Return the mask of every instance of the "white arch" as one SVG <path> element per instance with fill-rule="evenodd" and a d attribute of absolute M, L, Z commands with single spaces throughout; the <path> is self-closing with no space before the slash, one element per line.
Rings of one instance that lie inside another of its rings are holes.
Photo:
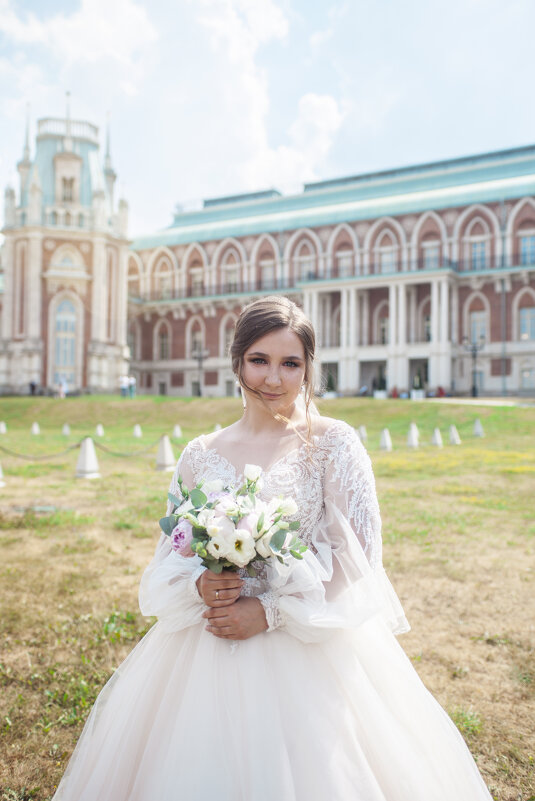
<path fill-rule="evenodd" d="M 526 205 L 532 207 L 534 213 L 535 215 L 535 200 L 530 197 L 526 197 L 519 200 L 515 205 L 509 216 L 506 227 L 506 255 L 508 265 L 512 265 L 513 261 L 514 239 L 514 230 L 517 216 Z"/>
<path fill-rule="evenodd" d="M 264 233 L 256 240 L 251 252 L 250 260 L 252 265 L 256 265 L 258 254 L 264 242 L 268 242 L 273 251 L 275 262 L 280 263 L 279 249 L 275 239 L 268 233 Z"/>
<path fill-rule="evenodd" d="M 441 240 L 444 245 L 447 241 L 447 232 L 445 224 L 441 217 L 434 211 L 430 210 L 421 215 L 418 219 L 411 236 L 411 248 L 417 248 L 420 232 L 427 219 L 431 219 L 438 225 Z"/>
<path fill-rule="evenodd" d="M 393 233 L 390 229 L 387 228 L 381 232 L 376 239 L 374 249 L 384 247 L 386 246 L 383 243 L 385 239 L 389 240 L 390 244 L 390 247 L 398 249 L 399 245 L 397 239 Z M 387 243 L 386 247 L 389 246 Z"/>
<path fill-rule="evenodd" d="M 161 329 L 164 328 L 167 330 L 168 338 L 168 355 L 167 359 L 172 359 L 172 328 L 169 320 L 165 318 L 160 318 L 157 322 L 153 329 L 153 361 L 161 361 L 161 357 L 159 356 L 158 341 Z"/>
<path fill-rule="evenodd" d="M 139 314 L 138 316 L 131 318 L 127 327 L 133 331 L 134 346 L 130 355 L 130 359 L 132 362 L 141 360 L 141 330 L 139 318 Z"/>
<path fill-rule="evenodd" d="M 68 243 L 64 243 L 57 248 L 51 256 L 49 269 L 62 266 L 62 261 L 67 257 L 71 258 L 73 267 L 85 270 L 86 268 L 82 255 L 78 248 L 74 244 Z"/>
<path fill-rule="evenodd" d="M 229 320 L 235 323 L 237 319 L 237 315 L 230 311 L 224 314 L 220 322 L 219 329 L 219 356 L 223 358 L 228 358 L 229 354 L 225 350 L 225 333 Z"/>
<path fill-rule="evenodd" d="M 211 264 L 211 268 L 215 270 L 219 266 L 221 255 L 227 248 L 235 248 L 240 256 L 239 266 L 244 267 L 247 261 L 246 252 L 244 246 L 238 240 L 233 237 L 228 237 L 221 241 L 214 252 Z"/>
<path fill-rule="evenodd" d="M 370 253 L 370 245 L 376 232 L 382 227 L 392 227 L 399 237 L 401 252 L 401 269 L 405 271 L 407 264 L 407 241 L 405 231 L 397 220 L 387 215 L 376 220 L 369 229 L 366 235 L 363 248 L 364 254 L 363 273 L 369 273 Z"/>
<path fill-rule="evenodd" d="M 379 302 L 373 312 L 372 321 L 372 336 L 373 340 L 372 344 L 383 344 L 379 342 L 379 316 L 386 316 L 379 314 L 385 305 L 388 309 L 388 314 L 389 326 L 387 342 L 386 344 L 388 344 L 390 340 L 390 315 L 389 300 L 385 298 Z"/>
<path fill-rule="evenodd" d="M 127 264 L 127 276 L 128 272 L 130 259 L 133 259 L 138 271 L 138 275 L 141 279 L 143 272 L 143 265 L 141 260 L 137 252 L 133 251 L 128 251 Z"/>
<path fill-rule="evenodd" d="M 520 314 L 520 303 L 524 295 L 531 297 L 533 301 L 533 306 L 535 306 L 535 291 L 532 287 L 526 286 L 518 290 L 513 298 L 511 306 L 512 320 L 512 339 L 520 340 L 520 322 L 519 318 Z"/>
<path fill-rule="evenodd" d="M 429 310 L 431 318 L 431 294 L 428 294 L 421 299 L 418 304 L 416 309 L 416 313 L 417 331 L 418 342 L 423 342 L 425 330 L 424 325 L 424 317 L 423 313 L 426 305 L 429 304 L 430 309 Z"/>
<path fill-rule="evenodd" d="M 173 273 L 178 270 L 178 266 L 175 255 L 167 246 L 158 246 L 153 252 L 149 258 L 147 265 L 147 274 L 151 277 L 154 267 L 160 258 L 165 258 L 169 260 L 171 268 L 171 272 Z"/>
<path fill-rule="evenodd" d="M 202 335 L 203 347 L 205 346 L 206 340 L 206 325 L 203 316 L 199 314 L 194 314 L 187 320 L 185 328 L 185 359 L 191 359 L 192 347 L 192 330 L 197 322 L 200 324 Z"/>
<path fill-rule="evenodd" d="M 202 263 L 204 268 L 207 269 L 209 265 L 208 258 L 206 251 L 202 244 L 197 242 L 193 242 L 188 245 L 185 251 L 182 258 L 180 269 L 185 271 L 188 265 L 188 262 L 192 252 L 196 251 L 200 254 Z"/>
<path fill-rule="evenodd" d="M 53 296 L 50 301 L 48 306 L 47 373 L 47 386 L 52 388 L 55 362 L 54 356 L 56 347 L 55 326 L 56 312 L 59 305 L 63 300 L 69 300 L 74 305 L 76 316 L 75 364 L 75 388 L 81 388 L 82 386 L 84 343 L 84 306 L 80 297 L 73 290 L 62 290 Z"/>
<path fill-rule="evenodd" d="M 486 329 L 490 334 L 490 317 L 491 311 L 490 306 L 490 302 L 482 292 L 478 290 L 473 290 L 467 297 L 464 302 L 462 316 L 463 323 L 462 336 L 470 338 L 469 311 L 473 300 L 477 298 L 483 302 L 484 310 L 486 314 Z"/>
<path fill-rule="evenodd" d="M 353 266 L 356 274 L 359 274 L 360 259 L 358 238 L 355 231 L 346 223 L 340 223 L 332 231 L 328 241 L 326 249 L 327 257 L 327 271 L 331 272 L 334 265 L 334 258 L 336 254 L 334 250 L 337 238 L 342 231 L 348 234 L 351 242 L 353 254 Z"/>
<path fill-rule="evenodd" d="M 290 263 L 291 258 L 293 255 L 293 249 L 296 243 L 303 237 L 310 240 L 313 244 L 313 251 L 315 248 L 318 265 L 317 268 L 318 277 L 324 275 L 324 263 L 321 242 L 316 232 L 309 228 L 299 228 L 291 235 L 286 244 L 283 257 L 284 278 L 289 281 Z"/>
<path fill-rule="evenodd" d="M 482 204 L 473 204 L 465 209 L 456 220 L 453 232 L 452 239 L 453 244 L 452 261 L 459 261 L 460 232 L 467 218 L 476 211 L 485 218 L 486 215 L 491 220 L 492 232 L 495 237 L 495 256 L 498 263 L 503 250 L 502 245 L 502 240 L 499 222 L 493 211 L 488 207 Z"/>
<path fill-rule="evenodd" d="M 484 218 L 480 216 L 476 216 L 470 221 L 465 230 L 463 239 L 472 236 L 472 230 L 476 224 L 480 223 L 484 230 L 484 235 L 487 236 L 492 233 L 489 225 L 488 221 Z"/>

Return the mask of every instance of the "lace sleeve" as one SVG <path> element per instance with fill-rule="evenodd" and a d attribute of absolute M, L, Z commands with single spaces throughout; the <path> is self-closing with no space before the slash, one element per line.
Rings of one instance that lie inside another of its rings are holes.
<path fill-rule="evenodd" d="M 200 563 L 200 558 L 196 556 L 186 558 L 171 549 L 170 538 L 162 534 L 159 541 L 153 558 L 142 576 L 139 592 L 139 603 L 142 614 L 157 617 L 166 630 L 175 631 L 197 623 L 201 620 L 205 606 L 197 591 L 196 581 L 205 568 Z M 186 486 L 191 487 L 195 484 L 190 459 L 190 453 L 193 443 L 186 446 L 179 459 L 170 484 L 169 491 L 174 494 L 178 493 L 178 476 L 181 476 Z M 167 515 L 172 512 L 172 503 L 167 501 Z"/>
<path fill-rule="evenodd" d="M 380 568 L 382 564 L 381 520 L 373 472 L 370 458 L 353 428 L 341 421 L 332 426 L 327 435 L 327 461 L 324 479 L 324 498 L 332 501 L 348 519 L 372 568 Z"/>

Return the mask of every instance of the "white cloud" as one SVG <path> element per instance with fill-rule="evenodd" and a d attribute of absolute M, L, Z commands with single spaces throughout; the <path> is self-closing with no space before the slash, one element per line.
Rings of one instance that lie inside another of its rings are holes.
<path fill-rule="evenodd" d="M 74 64 L 112 62 L 119 70 L 125 91 L 134 93 L 136 78 L 142 71 L 142 57 L 157 39 L 157 33 L 144 8 L 132 0 L 82 0 L 80 7 L 69 15 L 57 14 L 41 20 L 30 12 L 24 16 L 17 14 L 9 0 L 0 0 L 0 31 L 14 44 L 20 46 L 39 45 L 46 49 L 65 67 Z"/>

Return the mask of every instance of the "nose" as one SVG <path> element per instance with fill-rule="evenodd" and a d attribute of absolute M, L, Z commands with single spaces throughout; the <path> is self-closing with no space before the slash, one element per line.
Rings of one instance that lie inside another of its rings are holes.
<path fill-rule="evenodd" d="M 272 366 L 268 372 L 265 378 L 265 382 L 267 386 L 274 387 L 280 385 L 281 381 L 278 368 L 276 366 Z"/>

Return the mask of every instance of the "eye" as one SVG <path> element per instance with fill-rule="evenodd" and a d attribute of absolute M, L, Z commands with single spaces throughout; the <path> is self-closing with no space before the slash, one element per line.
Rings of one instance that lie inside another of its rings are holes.
<path fill-rule="evenodd" d="M 250 359 L 249 358 L 250 363 L 257 364 L 264 364 L 266 363 L 264 359 L 260 357 L 254 357 Z"/>
<path fill-rule="evenodd" d="M 284 363 L 284 365 L 292 368 L 296 368 L 300 366 L 299 364 L 293 361 L 289 360 Z"/>

